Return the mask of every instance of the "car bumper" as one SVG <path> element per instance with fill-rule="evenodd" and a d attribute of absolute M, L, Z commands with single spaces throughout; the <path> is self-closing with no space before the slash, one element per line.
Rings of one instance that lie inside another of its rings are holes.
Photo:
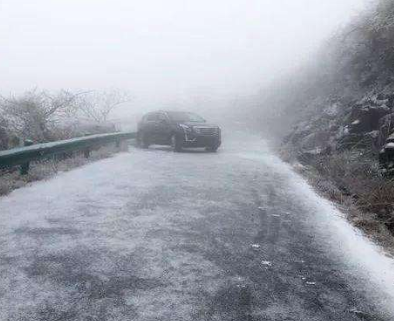
<path fill-rule="evenodd" d="M 221 139 L 220 135 L 204 136 L 189 135 L 185 135 L 185 137 L 182 145 L 186 148 L 191 147 L 189 148 L 198 147 L 214 147 L 212 146 L 219 147 L 221 144 Z"/>

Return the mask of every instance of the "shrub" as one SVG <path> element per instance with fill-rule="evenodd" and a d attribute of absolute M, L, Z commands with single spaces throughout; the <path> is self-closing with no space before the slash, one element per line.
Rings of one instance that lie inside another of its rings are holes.
<path fill-rule="evenodd" d="M 376 230 L 379 225 L 384 224 L 394 234 L 394 181 L 386 179 L 380 175 L 378 163 L 375 159 L 353 151 L 347 151 L 341 153 L 319 158 L 312 166 L 318 171 L 318 178 L 314 180 L 314 185 L 332 200 L 337 203 L 342 204 L 347 203 L 347 208 L 352 208 L 352 219 L 356 225 L 365 231 L 372 230 Z"/>

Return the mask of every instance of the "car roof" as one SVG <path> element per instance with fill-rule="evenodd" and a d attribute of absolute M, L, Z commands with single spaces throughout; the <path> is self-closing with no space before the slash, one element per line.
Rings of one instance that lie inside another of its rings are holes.
<path fill-rule="evenodd" d="M 157 111 L 152 111 L 145 114 L 146 115 L 148 115 L 158 113 L 193 113 L 193 112 L 182 110 L 155 110 Z"/>
<path fill-rule="evenodd" d="M 195 112 L 188 111 L 184 110 L 161 110 L 157 112 L 172 113 L 188 113 L 195 114 Z"/>
<path fill-rule="evenodd" d="M 196 113 L 188 111 L 182 110 L 155 110 L 157 111 L 152 111 L 147 113 L 143 116 L 144 118 L 150 115 L 155 114 L 161 114 L 159 113 L 168 114 L 166 115 L 173 113 L 187 113 L 196 114 Z"/>

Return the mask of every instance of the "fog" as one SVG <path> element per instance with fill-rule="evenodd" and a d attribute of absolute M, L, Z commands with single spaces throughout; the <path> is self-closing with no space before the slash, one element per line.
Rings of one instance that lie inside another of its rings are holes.
<path fill-rule="evenodd" d="M 4 0 L 0 0 L 0 320 L 90 320 L 95 321 L 148 320 L 303 320 L 394 320 L 394 76 L 393 67 L 394 0 Z M 170 112 L 144 113 L 162 109 Z"/>
<path fill-rule="evenodd" d="M 193 101 L 201 106 L 206 99 L 221 101 L 235 97 L 250 95 L 272 81 L 308 60 L 326 38 L 353 18 L 368 4 L 366 0 L 254 0 L 249 1 L 233 0 L 200 1 L 170 0 L 166 1 L 152 0 L 139 1 L 131 0 L 62 0 L 52 1 L 0 0 L 0 89 L 2 93 L 19 92 L 36 87 L 53 90 L 64 88 L 72 90 L 118 88 L 130 91 L 134 101 L 125 110 L 142 109 L 173 105 L 185 105 L 184 101 Z"/>

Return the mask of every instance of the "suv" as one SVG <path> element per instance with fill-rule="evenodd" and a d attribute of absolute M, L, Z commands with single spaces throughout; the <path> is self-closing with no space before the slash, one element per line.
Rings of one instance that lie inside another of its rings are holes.
<path fill-rule="evenodd" d="M 221 130 L 217 125 L 207 124 L 203 118 L 196 114 L 190 112 L 172 111 L 158 111 L 146 114 L 142 119 L 138 125 L 137 138 L 138 145 L 144 148 L 148 148 L 151 144 L 166 145 L 171 146 L 174 151 L 179 152 L 184 148 L 191 147 L 205 147 L 207 151 L 216 152 L 221 144 Z"/>

